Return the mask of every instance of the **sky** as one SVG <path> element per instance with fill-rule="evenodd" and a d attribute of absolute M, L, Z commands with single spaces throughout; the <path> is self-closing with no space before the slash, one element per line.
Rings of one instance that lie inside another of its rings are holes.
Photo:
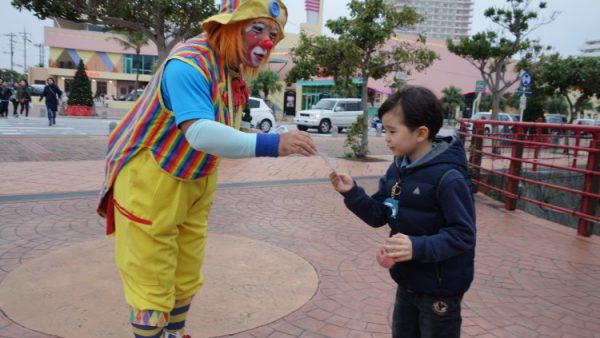
<path fill-rule="evenodd" d="M 586 40 L 600 39 L 600 23 L 597 18 L 600 11 L 600 0 L 546 0 L 549 9 L 545 11 L 549 16 L 552 11 L 559 11 L 557 18 L 552 22 L 539 28 L 531 34 L 530 38 L 540 38 L 542 43 L 551 46 L 563 55 L 575 55 L 580 54 L 578 50 Z M 27 64 L 30 66 L 39 63 L 39 49 L 33 45 L 43 43 L 43 26 L 52 26 L 51 20 L 40 20 L 29 12 L 19 12 L 10 5 L 10 0 L 0 0 L 0 68 L 10 68 L 10 38 L 5 34 L 16 33 L 14 56 L 15 70 L 22 72 L 24 60 L 22 32 L 26 30 L 32 43 L 27 43 Z M 490 7 L 500 7 L 506 2 L 502 0 L 474 0 L 473 23 L 471 29 L 471 34 L 495 27 L 490 21 L 483 16 L 484 10 Z M 289 14 L 288 24 L 285 31 L 295 33 L 299 32 L 300 24 L 306 20 L 303 0 L 285 0 Z M 324 21 L 342 16 L 348 16 L 349 12 L 346 5 L 348 1 L 344 0 L 324 0 Z M 46 47 L 44 58 L 48 59 L 48 51 Z"/>

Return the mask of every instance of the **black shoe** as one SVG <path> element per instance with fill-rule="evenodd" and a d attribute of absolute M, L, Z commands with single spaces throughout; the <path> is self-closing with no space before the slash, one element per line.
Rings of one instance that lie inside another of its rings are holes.
<path fill-rule="evenodd" d="M 52 126 L 52 121 L 49 121 L 49 126 Z"/>
<path fill-rule="evenodd" d="M 54 120 L 53 118 L 52 122 L 55 126 L 56 123 L 55 118 Z"/>

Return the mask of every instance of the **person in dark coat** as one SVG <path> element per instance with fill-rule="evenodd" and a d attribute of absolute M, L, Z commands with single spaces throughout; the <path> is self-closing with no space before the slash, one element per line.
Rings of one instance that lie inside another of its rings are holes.
<path fill-rule="evenodd" d="M 46 85 L 43 90 L 42 94 L 40 97 L 40 103 L 44 98 L 47 110 L 47 114 L 49 122 L 49 126 L 56 125 L 56 115 L 58 108 L 59 101 L 62 97 L 62 92 L 55 83 L 54 79 L 50 76 L 46 81 Z"/>
<path fill-rule="evenodd" d="M 12 95 L 12 91 L 8 86 L 8 82 L 5 80 L 3 80 L 0 89 L 0 117 L 8 118 L 8 110 L 10 99 Z"/>
<path fill-rule="evenodd" d="M 19 83 L 16 81 L 14 81 L 13 84 L 12 94 L 10 99 L 10 103 L 11 101 L 13 105 L 13 115 L 16 119 L 18 116 L 18 111 L 19 102 L 17 98 L 17 92 L 19 87 Z"/>
<path fill-rule="evenodd" d="M 29 105 L 31 101 L 31 90 L 28 84 L 27 80 L 24 79 L 20 81 L 19 86 L 17 90 L 17 99 L 18 101 L 21 105 L 20 114 L 23 115 L 23 111 L 25 111 L 25 115 L 26 119 L 28 117 L 29 109 Z"/>

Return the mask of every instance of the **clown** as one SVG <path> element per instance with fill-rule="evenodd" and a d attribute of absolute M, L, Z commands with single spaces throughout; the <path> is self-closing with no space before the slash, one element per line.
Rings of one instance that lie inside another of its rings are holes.
<path fill-rule="evenodd" d="M 241 116 L 248 98 L 248 91 L 244 79 L 251 79 L 268 60 L 273 47 L 283 38 L 283 31 L 287 18 L 287 9 L 280 0 L 230 0 L 223 3 L 221 12 L 203 22 L 205 33 L 190 39 L 176 47 L 148 85 L 143 95 L 109 137 L 105 178 L 98 212 L 107 220 L 107 234 L 115 234 L 115 255 L 127 302 L 130 307 L 130 321 L 135 337 L 183 337 L 186 318 L 192 299 L 203 283 L 201 269 L 204 253 L 208 217 L 216 186 L 217 169 L 220 157 L 233 158 L 268 156 L 273 157 L 297 154 L 308 156 L 316 154 L 316 149 L 309 135 L 295 130 L 281 135 L 274 134 L 246 133 L 239 131 Z"/>

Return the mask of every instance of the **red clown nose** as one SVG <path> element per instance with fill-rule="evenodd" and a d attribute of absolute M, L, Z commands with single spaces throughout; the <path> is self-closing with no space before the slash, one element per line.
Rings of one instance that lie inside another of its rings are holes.
<path fill-rule="evenodd" d="M 259 44 L 260 47 L 268 51 L 272 49 L 274 45 L 272 41 L 270 40 L 265 40 L 260 43 Z"/>

